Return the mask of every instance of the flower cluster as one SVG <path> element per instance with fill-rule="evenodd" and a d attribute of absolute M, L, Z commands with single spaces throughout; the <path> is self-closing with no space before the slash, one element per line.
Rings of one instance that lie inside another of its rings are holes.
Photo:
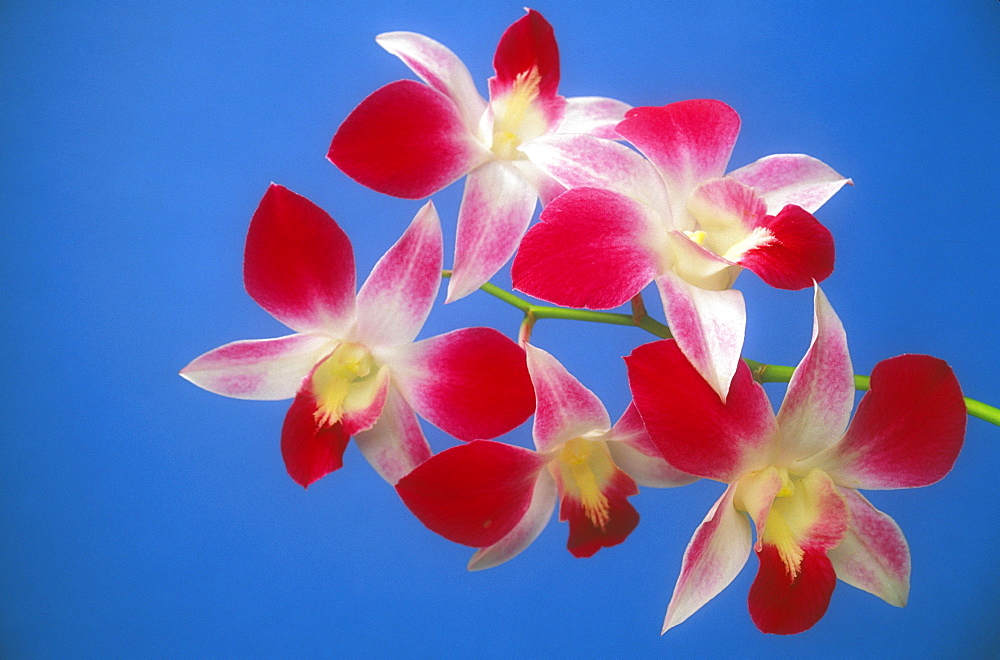
<path fill-rule="evenodd" d="M 898 526 L 856 490 L 923 487 L 947 475 L 963 444 L 966 410 L 959 384 L 946 363 L 925 355 L 901 355 L 877 364 L 853 420 L 855 380 L 842 324 L 818 285 L 834 271 L 834 238 L 813 214 L 849 180 L 816 158 L 798 154 L 775 154 L 727 172 L 741 120 L 735 110 L 718 100 L 685 100 L 658 107 L 631 107 L 616 99 L 559 95 L 559 55 L 552 28 L 538 12 L 530 10 L 501 35 L 485 100 L 456 54 L 426 36 L 404 32 L 382 33 L 376 41 L 422 79 L 391 82 L 361 101 L 334 134 L 327 157 L 354 181 L 387 195 L 424 199 L 465 176 L 447 302 L 469 295 L 510 262 L 514 288 L 561 307 L 606 311 L 632 301 L 636 324 L 644 314 L 640 292 L 655 281 L 669 331 L 662 340 L 639 346 L 625 359 L 632 402 L 613 425 L 604 404 L 550 353 L 532 344 L 530 310 L 516 342 L 491 328 L 466 328 L 416 341 L 441 284 L 444 248 L 438 213 L 428 201 L 357 291 L 351 242 L 333 219 L 310 201 L 276 184 L 269 187 L 249 225 L 243 275 L 249 296 L 294 332 L 282 338 L 230 342 L 195 359 L 180 374 L 203 389 L 239 399 L 292 399 L 279 440 L 288 475 L 305 487 L 340 467 L 349 439 L 424 525 L 446 538 L 474 548 L 469 570 L 493 568 L 522 552 L 547 525 L 558 503 L 560 520 L 568 523 L 568 551 L 580 558 L 623 542 L 640 521 L 631 501 L 640 487 L 678 487 L 703 477 L 727 485 L 686 548 L 663 630 L 682 622 L 734 580 L 754 550 L 760 567 L 749 593 L 750 617 L 764 633 L 803 632 L 823 617 L 838 578 L 900 607 L 907 600 L 910 566 L 908 546 Z M 791 379 L 777 415 L 742 354 L 747 316 L 744 297 L 733 285 L 744 268 L 781 290 L 815 288 L 813 341 Z M 462 443 L 433 455 L 416 417 L 420 416 Z M 533 415 L 533 449 L 497 440 Z M 540 202 L 540 221 L 528 228 Z"/>

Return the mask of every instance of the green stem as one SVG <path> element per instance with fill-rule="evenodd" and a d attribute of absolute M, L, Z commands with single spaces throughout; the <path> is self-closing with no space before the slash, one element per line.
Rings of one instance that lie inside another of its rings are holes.
<path fill-rule="evenodd" d="M 672 338 L 669 328 L 646 314 L 640 300 L 633 303 L 633 314 L 614 313 L 549 306 L 536 305 L 514 294 L 487 282 L 479 289 L 522 311 L 526 317 L 531 317 L 532 321 L 545 318 L 582 321 L 638 327 L 659 338 Z M 763 383 L 779 382 L 784 383 L 789 382 L 796 367 L 766 364 L 743 358 L 751 370 L 756 381 Z M 965 397 L 966 408 L 969 414 L 1000 427 L 1000 409 L 980 401 Z M 855 389 L 862 391 L 870 390 L 870 376 L 854 375 Z M 451 271 L 443 270 L 442 277 L 451 277 Z"/>

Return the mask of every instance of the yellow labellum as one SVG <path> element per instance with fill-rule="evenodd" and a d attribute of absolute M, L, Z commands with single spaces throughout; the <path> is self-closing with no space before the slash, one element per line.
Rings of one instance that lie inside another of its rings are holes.
<path fill-rule="evenodd" d="M 372 374 L 374 361 L 368 349 L 357 343 L 343 342 L 334 351 L 315 371 L 312 376 L 312 387 L 318 405 L 314 415 L 318 424 L 331 426 L 340 421 L 344 413 L 344 403 L 353 385 Z"/>
<path fill-rule="evenodd" d="M 494 102 L 495 110 L 492 151 L 499 157 L 506 160 L 518 160 L 525 156 L 516 150 L 520 144 L 543 133 L 545 129 L 545 123 L 534 103 L 538 96 L 541 77 L 537 69 L 533 67 L 528 71 L 518 74 L 509 93 L 501 99 Z"/>
<path fill-rule="evenodd" d="M 556 460 L 562 485 L 567 495 L 580 501 L 587 517 L 594 526 L 604 530 L 610 518 L 610 504 L 601 487 L 607 485 L 614 473 L 615 466 L 607 449 L 606 442 L 579 437 L 566 442 L 558 453 Z"/>

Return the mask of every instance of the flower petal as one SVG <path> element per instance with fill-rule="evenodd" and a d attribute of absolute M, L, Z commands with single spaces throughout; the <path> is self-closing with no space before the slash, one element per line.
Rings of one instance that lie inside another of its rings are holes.
<path fill-rule="evenodd" d="M 299 333 L 278 338 L 231 342 L 199 356 L 180 371 L 181 376 L 203 389 L 228 397 L 259 400 L 276 400 L 294 397 L 302 382 L 320 359 L 335 348 L 332 338 L 318 334 Z"/>
<path fill-rule="evenodd" d="M 751 270 L 772 287 L 791 290 L 799 290 L 812 285 L 814 281 L 823 281 L 833 272 L 835 257 L 834 241 L 831 232 L 805 210 L 797 206 L 790 205 L 785 207 L 775 216 L 765 216 L 755 228 L 756 241 L 745 245 L 746 249 L 741 255 L 733 254 L 731 258 L 742 266 Z"/>
<path fill-rule="evenodd" d="M 281 435 L 281 451 L 288 472 L 295 482 L 306 488 L 325 475 L 342 467 L 342 457 L 350 437 L 339 422 L 333 425 L 319 424 L 316 419 L 317 403 L 310 389 L 304 387 L 295 398 L 285 418 Z"/>
<path fill-rule="evenodd" d="M 551 519 L 557 499 L 556 485 L 554 480 L 547 470 L 540 470 L 534 488 L 530 505 L 524 515 L 511 531 L 499 541 L 488 547 L 479 549 L 471 558 L 467 567 L 471 571 L 483 570 L 497 566 L 515 557 L 534 541 Z"/>
<path fill-rule="evenodd" d="M 347 236 L 331 217 L 309 200 L 275 184 L 271 184 L 261 201 L 251 221 L 246 242 L 244 260 L 244 282 L 249 295 L 262 307 L 282 323 L 299 332 L 314 330 L 337 336 L 355 320 L 355 267 L 351 244 Z"/>
<path fill-rule="evenodd" d="M 718 393 L 725 400 L 742 351 L 746 321 L 745 303 L 742 294 L 736 290 L 710 291 L 689 284 L 675 274 L 668 272 L 656 279 L 664 309 L 665 316 L 672 333 L 683 353 L 700 374 Z"/>
<path fill-rule="evenodd" d="M 383 412 L 390 385 L 390 370 L 384 364 L 374 376 L 353 385 L 348 391 L 343 403 L 343 414 L 341 419 L 344 430 L 349 436 L 368 430 L 373 427 Z"/>
<path fill-rule="evenodd" d="M 405 504 L 429 529 L 457 543 L 485 548 L 499 542 L 512 531 L 528 512 L 539 473 L 545 467 L 546 459 L 535 452 L 523 448 L 492 441 L 476 441 L 450 448 L 430 458 L 396 483 L 396 489 Z"/>
<path fill-rule="evenodd" d="M 383 358 L 393 368 L 393 379 L 407 400 L 421 416 L 448 433 L 463 441 L 495 437 L 509 431 L 524 422 L 534 409 L 534 394 L 526 366 L 524 352 L 512 341 L 492 328 L 465 328 L 397 348 Z"/>
<path fill-rule="evenodd" d="M 827 448 L 841 438 L 849 423 L 855 393 L 853 371 L 843 325 L 818 284 L 814 294 L 814 322 L 810 347 L 796 369 L 789 383 L 785 397 L 777 416 L 778 423 L 781 433 L 782 462 L 791 462 L 809 457 Z"/>
<path fill-rule="evenodd" d="M 477 91 L 473 80 L 466 66 L 451 50 L 434 40 L 416 33 L 399 31 L 380 34 L 376 38 L 377 43 L 388 52 L 398 57 L 417 75 L 433 88 L 449 97 L 457 106 L 468 130 L 474 133 L 486 108 L 486 102 Z"/>
<path fill-rule="evenodd" d="M 353 110 L 334 135 L 327 158 L 355 181 L 378 192 L 408 199 L 418 199 L 437 192 L 467 173 L 486 160 L 490 155 L 466 127 L 459 109 L 452 100 L 437 90 L 412 80 L 400 80 L 388 84 L 372 93 Z"/>
<path fill-rule="evenodd" d="M 651 439 L 665 459 L 673 466 L 688 473 L 729 483 L 747 471 L 761 468 L 777 428 L 769 401 L 762 387 L 754 382 L 747 364 L 740 362 L 725 404 L 686 359 L 674 340 L 662 340 L 639 346 L 625 358 L 630 386 L 635 403 Z"/>
<path fill-rule="evenodd" d="M 643 205 L 618 193 L 594 188 L 576 188 L 561 195 L 543 210 L 540 222 L 525 234 L 512 265 L 512 277 L 515 288 L 530 295 L 562 306 L 595 309 L 610 309 L 626 302 L 645 287 L 661 270 L 656 237 L 658 222 Z"/>
<path fill-rule="evenodd" d="M 626 473 L 638 484 L 642 486 L 663 488 L 681 486 L 696 481 L 697 477 L 676 469 L 664 460 L 656 446 L 649 437 L 635 404 L 630 402 L 626 411 L 605 437 L 608 443 L 608 449 L 615 464 Z"/>
<path fill-rule="evenodd" d="M 572 97 L 566 99 L 566 108 L 563 120 L 558 129 L 559 133 L 580 133 L 613 140 L 621 139 L 616 130 L 617 124 L 624 119 L 624 115 L 632 107 L 622 102 L 614 99 L 600 97 Z"/>
<path fill-rule="evenodd" d="M 827 553 L 836 571 L 838 578 L 851 585 L 875 595 L 892 605 L 899 607 L 905 606 L 908 599 L 910 570 L 910 555 L 907 542 L 901 530 L 892 518 L 877 509 L 862 495 L 855 490 L 841 488 L 840 492 L 846 502 L 850 512 L 850 525 L 841 543 Z"/>
<path fill-rule="evenodd" d="M 387 393 L 383 410 L 375 425 L 368 430 L 360 432 L 355 436 L 355 443 L 371 466 L 390 484 L 394 484 L 420 464 L 431 456 L 431 450 L 421 430 L 413 410 L 394 387 L 390 386 Z"/>
<path fill-rule="evenodd" d="M 610 419 L 604 406 L 595 394 L 585 387 L 566 370 L 564 366 L 549 353 L 530 344 L 524 344 L 528 369 L 534 389 L 536 402 L 533 436 L 537 449 L 542 452 L 548 451 L 558 444 L 594 431 L 607 432 L 611 426 Z"/>
<path fill-rule="evenodd" d="M 498 89 L 506 91 L 515 85 L 518 79 L 534 69 L 540 77 L 538 88 L 539 96 L 550 98 L 556 96 L 560 77 L 558 48 L 552 27 L 541 14 L 534 10 L 528 9 L 527 14 L 513 23 L 501 36 L 493 61 Z"/>
<path fill-rule="evenodd" d="M 840 485 L 853 488 L 888 489 L 926 486 L 943 478 L 951 469 L 963 444 L 966 422 L 966 410 L 960 386 L 950 367 L 944 361 L 925 355 L 902 355 L 877 363 L 871 375 L 871 390 L 862 398 L 855 416 L 842 440 L 815 461 Z"/>
<path fill-rule="evenodd" d="M 601 492 L 607 501 L 606 519 L 602 525 L 595 524 L 587 512 L 584 502 L 563 490 L 560 505 L 560 521 L 568 521 L 570 530 L 567 545 L 568 550 L 576 557 L 590 557 L 603 547 L 610 547 L 622 543 L 635 528 L 639 521 L 639 514 L 626 498 L 639 493 L 635 482 L 621 470 L 615 469 L 613 475 L 607 483 L 603 485 Z"/>
<path fill-rule="evenodd" d="M 851 180 L 842 176 L 818 159 L 800 154 L 777 154 L 762 158 L 750 164 L 731 172 L 727 176 L 753 187 L 767 201 L 768 213 L 773 215 L 789 204 L 793 204 L 813 213 L 819 208 L 845 184 L 852 184 Z"/>
<path fill-rule="evenodd" d="M 684 553 L 681 570 L 668 607 L 662 629 L 663 633 L 687 619 L 731 583 L 743 568 L 751 552 L 751 531 L 746 516 L 733 507 L 735 484 L 725 491 L 696 530 Z"/>
<path fill-rule="evenodd" d="M 763 199 L 750 187 L 728 177 L 707 180 L 700 184 L 692 191 L 687 200 L 688 211 L 697 222 L 698 228 L 706 232 L 704 243 L 719 255 L 731 259 L 730 254 L 734 252 L 741 253 L 746 250 L 739 247 L 748 239 L 758 223 L 766 214 L 766 205 Z"/>
<path fill-rule="evenodd" d="M 766 544 L 757 552 L 760 563 L 759 571 L 750 589 L 748 603 L 751 616 L 755 624 L 762 632 L 777 634 L 795 634 L 809 629 L 825 614 L 836 583 L 836 574 L 825 552 L 821 550 L 805 549 L 798 575 L 793 578 L 788 572 L 778 550 L 772 545 Z"/>
<path fill-rule="evenodd" d="M 537 199 L 537 191 L 518 169 L 504 162 L 494 160 L 483 165 L 472 172 L 467 179 L 459 213 L 453 273 L 449 281 L 447 302 L 453 302 L 473 292 L 485 283 L 510 260 L 531 220 Z"/>
<path fill-rule="evenodd" d="M 419 332 L 430 311 L 440 285 L 443 260 L 443 244 L 439 218 L 433 203 L 429 202 L 420 209 L 403 235 L 376 264 L 358 295 L 358 338 L 368 346 L 394 345 L 412 342 Z"/>

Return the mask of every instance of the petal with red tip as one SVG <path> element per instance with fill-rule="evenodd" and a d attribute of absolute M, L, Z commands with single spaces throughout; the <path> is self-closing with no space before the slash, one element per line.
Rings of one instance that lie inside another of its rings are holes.
<path fill-rule="evenodd" d="M 551 519 L 557 499 L 557 494 L 555 482 L 547 470 L 541 470 L 538 475 L 534 488 L 530 505 L 524 515 L 511 531 L 499 541 L 488 547 L 480 549 L 472 556 L 467 567 L 470 571 L 483 570 L 494 567 L 509 560 L 517 555 L 533 542 Z"/>
<path fill-rule="evenodd" d="M 733 260 L 751 270 L 772 287 L 793 290 L 805 288 L 825 279 L 833 272 L 835 252 L 832 234 L 809 213 L 798 206 L 788 205 L 775 216 L 765 216 L 754 229 L 754 234 L 759 236 L 755 243 L 746 245 L 746 250 L 740 255 L 733 254 Z"/>
<path fill-rule="evenodd" d="M 601 97 L 572 97 L 566 99 L 566 108 L 563 120 L 558 129 L 560 133 L 575 133 L 586 134 L 601 138 L 615 140 L 622 139 L 616 129 L 617 124 L 623 119 L 625 114 L 631 107 L 623 102 L 613 99 Z"/>
<path fill-rule="evenodd" d="M 493 63 L 497 75 L 496 80 L 501 89 L 505 90 L 515 85 L 519 76 L 523 76 L 534 69 L 540 77 L 538 87 L 541 97 L 552 97 L 556 95 L 560 76 L 558 49 L 552 27 L 541 14 L 534 10 L 528 9 L 526 15 L 514 22 L 503 34 L 498 44 Z"/>
<path fill-rule="evenodd" d="M 317 403 L 311 391 L 304 388 L 295 398 L 285 418 L 281 435 L 281 451 L 289 475 L 301 486 L 307 487 L 327 474 L 342 467 L 342 457 L 350 437 L 339 422 L 333 425 L 319 424 L 316 419 Z"/>
<path fill-rule="evenodd" d="M 844 185 L 852 182 L 819 160 L 802 154 L 778 154 L 765 157 L 731 172 L 727 176 L 753 187 L 767 201 L 768 213 L 773 215 L 789 204 L 793 204 L 813 213 Z"/>
<path fill-rule="evenodd" d="M 180 375 L 201 388 L 228 397 L 259 400 L 276 400 L 294 397 L 303 380 L 322 357 L 333 349 L 334 341 L 326 335 L 304 333 L 271 339 L 237 341 L 221 346 L 198 357 L 180 371 Z"/>
<path fill-rule="evenodd" d="M 388 84 L 372 93 L 357 106 L 344 121 L 333 138 L 327 158 L 355 181 L 378 192 L 408 199 L 418 199 L 435 193 L 467 173 L 488 158 L 486 150 L 467 129 L 458 108 L 448 97 L 426 85 L 410 80 L 400 80 Z"/>
<path fill-rule="evenodd" d="M 777 416 L 784 460 L 790 462 L 807 458 L 827 448 L 841 438 L 848 425 L 854 401 L 854 385 L 853 368 L 848 350 L 845 330 L 839 318 L 821 289 L 817 284 L 814 295 L 814 322 L 810 347 L 796 369 L 789 383 L 785 397 Z"/>
<path fill-rule="evenodd" d="M 517 168 L 500 161 L 491 161 L 473 171 L 467 179 L 459 213 L 453 273 L 449 281 L 447 303 L 457 300 L 473 292 L 485 283 L 510 260 L 527 228 L 535 208 L 537 192 Z"/>
<path fill-rule="evenodd" d="M 429 313 L 440 285 L 443 259 L 443 244 L 439 217 L 431 201 L 420 209 L 402 236 L 377 263 L 358 294 L 358 336 L 366 345 L 377 346 L 409 343 L 417 336 Z"/>
<path fill-rule="evenodd" d="M 336 336 L 354 321 L 355 307 L 355 270 L 352 246 L 347 236 L 331 217 L 309 200 L 275 184 L 271 184 L 253 215 L 247 237 L 244 260 L 244 282 L 249 295 L 275 318 L 296 331 L 318 330 Z"/>
<path fill-rule="evenodd" d="M 685 551 L 680 572 L 663 624 L 662 633 L 683 622 L 719 593 L 735 579 L 747 561 L 751 550 L 751 531 L 746 516 L 734 508 L 733 502 L 736 486 L 731 485 L 714 505 L 695 532 Z"/>
<path fill-rule="evenodd" d="M 605 437 L 610 454 L 615 464 L 633 479 L 638 485 L 659 488 L 682 486 L 694 481 L 698 478 L 675 468 L 665 461 L 649 436 L 634 403 L 630 402 L 626 411 Z"/>
<path fill-rule="evenodd" d="M 405 475 L 431 456 L 431 450 L 421 430 L 414 411 L 397 391 L 390 385 L 382 412 L 374 426 L 368 430 L 360 432 L 355 436 L 355 442 L 366 459 L 385 481 L 394 484 Z"/>
<path fill-rule="evenodd" d="M 344 430 L 349 436 L 370 429 L 377 421 L 383 412 L 390 385 L 390 371 L 384 364 L 374 376 L 352 385 L 343 401 L 343 414 L 341 419 Z"/>
<path fill-rule="evenodd" d="M 798 575 L 793 578 L 789 573 L 777 549 L 766 543 L 757 553 L 760 561 L 759 571 L 750 589 L 748 603 L 752 620 L 762 632 L 777 634 L 796 634 L 811 628 L 826 612 L 835 586 L 837 576 L 831 563 L 823 550 L 805 549 Z"/>
<path fill-rule="evenodd" d="M 377 43 L 388 52 L 398 57 L 416 74 L 433 88 L 449 97 L 458 107 L 468 129 L 473 132 L 477 129 L 478 123 L 486 107 L 486 102 L 477 91 L 473 80 L 466 66 L 450 49 L 428 37 L 416 33 L 399 31 L 380 34 L 376 38 Z"/>
<path fill-rule="evenodd" d="M 892 518 L 875 508 L 864 496 L 852 489 L 839 489 L 850 510 L 850 525 L 841 543 L 827 553 L 836 571 L 838 578 L 851 585 L 875 595 L 892 605 L 902 608 L 908 600 L 910 569 L 910 555 L 907 542 L 901 530 Z"/>
<path fill-rule="evenodd" d="M 736 290 L 710 291 L 691 285 L 673 273 L 668 272 L 656 279 L 668 325 L 682 352 L 701 375 L 725 401 L 742 350 L 746 321 L 745 303 L 742 294 Z"/>
<path fill-rule="evenodd" d="M 943 478 L 951 469 L 963 444 L 966 424 L 966 410 L 960 386 L 952 370 L 944 361 L 925 355 L 907 354 L 884 360 L 876 365 L 871 376 L 870 391 L 864 395 L 844 438 L 825 455 L 817 458 L 817 464 L 828 472 L 840 486 L 868 489 L 890 489 L 926 486 Z"/>
<path fill-rule="evenodd" d="M 689 100 L 658 107 L 637 107 L 627 112 L 625 118 L 617 127 L 618 133 L 634 145 L 654 163 L 666 182 L 675 203 L 683 203 L 690 191 L 700 182 L 712 178 L 721 177 L 724 173 L 739 131 L 740 119 L 736 111 L 719 100 Z"/>
<path fill-rule="evenodd" d="M 610 481 L 602 486 L 601 492 L 607 500 L 606 520 L 601 524 L 596 524 L 588 514 L 584 503 L 564 491 L 561 498 L 560 509 L 560 521 L 568 521 L 570 530 L 567 545 L 568 550 L 576 557 L 590 557 L 603 547 L 611 547 L 624 541 L 639 522 L 639 514 L 626 498 L 639 493 L 635 483 L 626 473 L 616 469 Z"/>
<path fill-rule="evenodd" d="M 547 459 L 530 450 L 494 441 L 475 441 L 468 444 L 456 446 L 437 454 L 417 467 L 396 484 L 396 490 L 406 505 L 429 529 L 455 542 L 475 547 L 485 548 L 499 542 L 513 530 L 529 510 L 539 473 L 544 467 Z"/>
<path fill-rule="evenodd" d="M 761 468 L 776 430 L 774 418 L 768 398 L 760 385 L 753 381 L 749 368 L 740 361 L 725 404 L 692 366 L 673 340 L 662 340 L 639 346 L 625 358 L 630 386 L 636 406 L 652 441 L 671 465 L 690 474 L 730 483 L 748 470 Z"/>
<path fill-rule="evenodd" d="M 495 437 L 509 431 L 524 422 L 534 409 L 534 394 L 526 366 L 524 352 L 512 341 L 492 328 L 465 328 L 396 348 L 385 357 L 393 370 L 393 379 L 407 400 L 421 416 L 448 433 L 463 441 Z"/>
<path fill-rule="evenodd" d="M 607 432 L 611 425 L 607 411 L 599 399 L 566 370 L 564 366 L 549 353 L 527 343 L 524 347 L 527 359 L 527 366 L 535 392 L 536 402 L 533 436 L 537 449 L 543 452 L 562 442 L 596 431 Z"/>
<path fill-rule="evenodd" d="M 643 204 L 614 192 L 593 188 L 576 188 L 561 195 L 543 210 L 540 222 L 525 234 L 512 265 L 512 277 L 515 288 L 537 298 L 563 306 L 593 309 L 609 309 L 625 303 L 649 283 L 661 271 L 657 232 L 660 223 Z"/>

